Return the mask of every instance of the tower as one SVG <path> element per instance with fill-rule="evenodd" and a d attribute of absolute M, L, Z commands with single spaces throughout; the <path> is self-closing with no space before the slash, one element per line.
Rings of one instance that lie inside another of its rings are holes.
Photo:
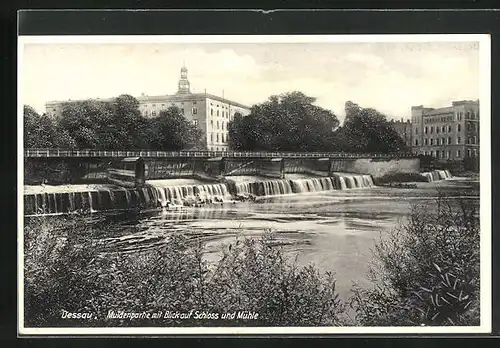
<path fill-rule="evenodd" d="M 181 73 L 179 82 L 178 83 L 178 90 L 177 94 L 187 94 L 191 93 L 190 90 L 190 83 L 187 77 L 188 70 L 187 69 L 184 65 L 181 69 Z"/>

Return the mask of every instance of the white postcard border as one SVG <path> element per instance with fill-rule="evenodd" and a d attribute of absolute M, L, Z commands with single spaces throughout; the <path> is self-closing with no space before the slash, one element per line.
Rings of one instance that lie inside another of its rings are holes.
<path fill-rule="evenodd" d="M 472 334 L 491 332 L 492 305 L 491 280 L 492 275 L 491 264 L 491 239 L 492 235 L 491 216 L 491 49 L 490 34 L 424 34 L 402 35 L 395 35 L 209 35 L 185 35 L 163 36 L 158 35 L 136 36 L 107 35 L 93 36 L 18 36 L 18 98 L 17 133 L 18 139 L 17 148 L 18 198 L 17 202 L 18 222 L 18 335 L 191 335 L 195 334 L 212 335 L 235 334 L 389 334 Z M 22 74 L 23 48 L 25 44 L 67 44 L 168 43 L 264 43 L 368 43 L 371 42 L 479 42 L 480 72 L 480 137 L 482 145 L 480 153 L 480 226 L 481 230 L 480 251 L 480 326 L 454 327 L 281 327 L 116 327 L 90 328 L 24 328 L 24 279 L 23 275 L 24 245 L 23 223 L 24 219 L 23 188 L 24 182 L 23 139 L 23 100 L 21 84 L 19 78 Z"/>

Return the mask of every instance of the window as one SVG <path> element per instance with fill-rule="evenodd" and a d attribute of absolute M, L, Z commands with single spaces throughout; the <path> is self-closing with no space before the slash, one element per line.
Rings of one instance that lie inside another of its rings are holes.
<path fill-rule="evenodd" d="M 431 151 L 430 154 L 433 158 L 434 156 L 435 158 L 434 151 Z"/>
<path fill-rule="evenodd" d="M 195 126 L 198 126 L 198 121 L 199 120 L 195 119 L 194 118 L 193 123 Z"/>
<path fill-rule="evenodd" d="M 430 128 L 430 133 L 432 134 L 434 132 L 434 128 L 432 125 Z"/>
<path fill-rule="evenodd" d="M 477 149 L 474 149 L 473 152 L 473 156 L 476 157 L 477 155 Z"/>
<path fill-rule="evenodd" d="M 213 109 L 210 109 L 210 113 L 212 117 L 213 115 Z"/>
<path fill-rule="evenodd" d="M 444 158 L 445 156 L 445 151 L 441 151 L 441 158 Z"/>
<path fill-rule="evenodd" d="M 438 125 L 436 128 L 436 133 L 439 134 L 440 132 L 440 128 Z"/>
<path fill-rule="evenodd" d="M 443 134 L 444 132 L 445 134 L 446 129 L 445 126 L 442 126 L 441 130 Z"/>
<path fill-rule="evenodd" d="M 430 140 L 430 145 L 433 145 L 434 144 L 434 140 L 432 137 Z"/>
<path fill-rule="evenodd" d="M 217 117 L 219 117 L 219 110 L 217 110 Z"/>
<path fill-rule="evenodd" d="M 418 128 L 415 128 L 415 134 L 418 135 Z"/>
<path fill-rule="evenodd" d="M 461 144 L 461 137 L 457 137 L 457 144 Z"/>
<path fill-rule="evenodd" d="M 213 143 L 213 133 L 210 133 L 210 142 Z"/>
<path fill-rule="evenodd" d="M 451 155 L 451 151 L 447 151 L 447 159 L 450 159 Z"/>
<path fill-rule="evenodd" d="M 193 107 L 192 110 L 192 114 L 197 114 L 197 107 Z"/>
<path fill-rule="evenodd" d="M 424 141 L 425 145 L 428 145 L 428 138 L 425 138 Z"/>
<path fill-rule="evenodd" d="M 221 124 L 222 122 L 221 128 L 222 126 L 222 130 L 224 130 L 224 123 L 222 120 Z"/>
<path fill-rule="evenodd" d="M 450 137 L 448 137 L 448 145 L 451 145 L 452 141 L 452 138 Z"/>
<path fill-rule="evenodd" d="M 219 121 L 216 122 L 217 129 L 219 129 Z"/>
<path fill-rule="evenodd" d="M 475 136 L 474 135 L 472 139 L 473 143 L 472 141 L 473 144 L 477 144 L 477 137 Z"/>
<path fill-rule="evenodd" d="M 156 111 L 152 111 L 151 116 L 155 117 L 156 115 Z"/>
<path fill-rule="evenodd" d="M 428 134 L 428 129 L 427 125 L 424 129 L 424 133 L 427 134 Z"/>
<path fill-rule="evenodd" d="M 469 122 L 467 122 L 467 130 L 470 131 L 471 129 L 471 123 Z"/>
<path fill-rule="evenodd" d="M 452 130 L 452 128 L 450 124 L 448 127 L 448 132 L 451 132 Z"/>
<path fill-rule="evenodd" d="M 418 139 L 415 139 L 415 146 L 418 146 Z"/>
<path fill-rule="evenodd" d="M 461 124 L 458 124 L 457 127 L 457 132 L 460 132 L 461 130 Z"/>
<path fill-rule="evenodd" d="M 219 133 L 217 133 L 216 136 L 216 143 L 219 143 Z"/>
<path fill-rule="evenodd" d="M 211 120 L 210 122 L 211 124 L 212 129 L 213 127 L 213 120 Z"/>
<path fill-rule="evenodd" d="M 461 151 L 459 150 L 457 150 L 456 155 L 457 158 L 461 158 Z"/>

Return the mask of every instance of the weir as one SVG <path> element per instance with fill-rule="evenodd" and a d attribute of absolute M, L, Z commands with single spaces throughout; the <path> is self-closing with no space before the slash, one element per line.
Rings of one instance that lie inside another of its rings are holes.
<path fill-rule="evenodd" d="M 374 186 L 372 177 L 368 175 L 335 174 L 330 177 L 317 177 L 313 178 L 256 180 L 245 182 L 238 182 L 230 178 L 220 183 L 206 183 L 195 180 L 185 183 L 173 184 L 168 180 L 156 180 L 148 182 L 143 187 L 129 188 L 124 188 L 109 186 L 98 189 L 73 191 L 71 185 L 60 189 L 68 192 L 33 192 L 24 194 L 24 216 L 55 214 L 82 213 L 119 210 L 148 209 L 163 207 L 170 205 L 192 205 L 198 202 L 208 203 L 225 202 L 252 198 L 336 190 L 345 190 L 370 187 Z"/>
<path fill-rule="evenodd" d="M 422 174 L 421 175 L 425 177 L 430 182 L 448 179 L 452 177 L 452 176 L 449 170 L 432 170 L 434 171 L 420 173 Z"/>

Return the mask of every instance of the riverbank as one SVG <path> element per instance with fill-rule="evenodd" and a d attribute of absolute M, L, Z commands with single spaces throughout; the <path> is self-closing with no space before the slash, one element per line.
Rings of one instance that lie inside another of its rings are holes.
<path fill-rule="evenodd" d="M 28 296 L 26 316 L 32 325 L 119 326 L 280 326 L 366 325 L 346 309 L 350 300 L 353 280 L 364 289 L 369 289 L 369 281 L 362 281 L 371 258 L 369 251 L 380 232 L 388 233 L 393 230 L 386 217 L 399 209 L 399 217 L 407 217 L 413 209 L 404 205 L 394 205 L 395 198 L 388 191 L 385 203 L 369 198 L 389 189 L 377 188 L 370 192 L 359 190 L 354 198 L 343 192 L 329 192 L 316 196 L 303 196 L 267 198 L 261 203 L 241 206 L 240 216 L 232 209 L 224 211 L 228 220 L 221 220 L 222 207 L 202 219 L 198 214 L 210 210 L 192 209 L 192 216 L 174 215 L 140 215 L 134 225 L 123 216 L 108 217 L 102 216 L 45 217 L 27 218 L 25 225 L 25 265 Z M 134 312 L 155 313 L 168 310 L 188 313 L 193 308 L 219 314 L 244 310 L 259 313 L 260 320 L 175 320 L 168 318 L 122 320 L 107 318 L 107 311 L 124 309 Z M 88 322 L 61 320 L 60 307 L 72 313 L 88 307 L 96 319 Z M 438 211 L 428 193 L 422 191 L 421 200 L 414 201 L 415 206 L 421 205 L 426 214 L 415 216 L 430 217 Z M 297 210 L 298 202 L 307 204 L 308 211 Z M 260 211 L 261 224 L 255 211 L 247 211 L 251 207 Z M 335 271 L 335 279 L 327 276 L 328 271 Z M 461 221 L 450 215 L 450 219 L 437 221 Z M 446 243 L 464 243 L 447 238 Z M 170 219 L 176 216 L 182 218 L 177 223 Z M 270 233 L 266 231 L 266 226 L 275 226 Z M 438 183 L 426 183 L 430 189 Z M 380 320 L 372 316 L 370 321 Z"/>

